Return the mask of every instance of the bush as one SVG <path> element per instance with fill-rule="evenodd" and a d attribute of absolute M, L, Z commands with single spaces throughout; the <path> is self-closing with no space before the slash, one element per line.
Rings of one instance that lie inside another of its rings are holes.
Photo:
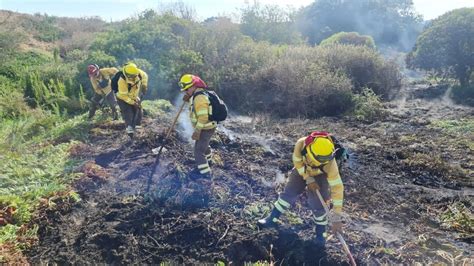
<path fill-rule="evenodd" d="M 0 103 L 0 119 L 10 119 L 23 117 L 27 115 L 31 110 L 24 100 L 19 85 L 10 81 L 4 77 L 0 75 L 0 95 L 1 99 L 3 99 Z"/>
<path fill-rule="evenodd" d="M 451 94 L 453 99 L 456 103 L 463 104 L 471 106 L 474 106 L 474 83 L 473 85 L 467 86 L 454 86 L 452 90 L 452 94 Z"/>
<path fill-rule="evenodd" d="M 360 46 L 365 46 L 369 48 L 374 49 L 376 48 L 375 43 L 372 37 L 368 35 L 360 35 L 359 33 L 355 32 L 339 32 L 322 41 L 320 44 L 322 46 L 330 46 L 336 44 L 342 44 Z"/>
<path fill-rule="evenodd" d="M 371 89 L 365 88 L 361 93 L 354 96 L 355 107 L 353 114 L 356 119 L 366 122 L 374 122 L 378 120 L 384 119 L 388 114 L 383 105 L 380 99 Z"/>
<path fill-rule="evenodd" d="M 37 72 L 32 72 L 25 77 L 25 89 L 24 94 L 29 104 L 33 107 L 40 107 L 45 109 L 54 111 L 55 114 L 59 115 L 69 113 L 78 113 L 84 111 L 86 107 L 86 102 L 84 93 L 81 86 L 78 87 L 70 78 L 61 81 L 59 78 L 53 78 L 46 80 Z M 58 67 L 56 74 L 60 73 L 59 69 Z"/>
<path fill-rule="evenodd" d="M 173 106 L 169 101 L 165 100 L 152 100 L 154 101 L 144 100 L 142 104 L 143 108 L 147 115 L 148 116 L 152 118 L 158 118 L 162 116 L 167 112 L 171 111 L 173 107 Z"/>
<path fill-rule="evenodd" d="M 247 102 L 243 109 L 249 111 L 269 112 L 277 115 L 281 117 L 295 117 L 299 116 L 312 117 L 316 117 L 324 115 L 336 115 L 347 111 L 351 104 L 351 90 L 352 88 L 350 80 L 341 72 L 333 72 L 313 60 L 315 48 L 300 47 L 298 48 L 290 48 L 274 63 L 269 64 L 257 72 L 252 79 L 252 85 L 240 87 L 240 92 L 239 99 L 245 99 Z"/>
<path fill-rule="evenodd" d="M 30 69 L 41 65 L 51 61 L 52 58 L 46 55 L 38 53 L 32 52 L 21 53 L 15 52 L 11 52 L 13 53 L 3 55 L 5 61 L 0 62 L 0 76 L 4 76 L 12 80 L 18 81 L 22 79 L 25 73 L 29 71 Z"/>
<path fill-rule="evenodd" d="M 323 60 L 332 71 L 342 71 L 351 79 L 353 84 L 355 93 L 360 93 L 363 88 L 369 88 L 383 99 L 388 99 L 401 88 L 401 75 L 398 66 L 395 62 L 385 61 L 381 55 L 372 49 L 360 46 L 344 45 L 334 45 L 330 47 L 320 47 L 318 51 L 318 57 L 314 60 Z"/>

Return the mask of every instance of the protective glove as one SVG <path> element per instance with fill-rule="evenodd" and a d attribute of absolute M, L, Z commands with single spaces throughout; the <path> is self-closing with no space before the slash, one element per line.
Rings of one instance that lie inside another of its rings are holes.
<path fill-rule="evenodd" d="M 140 98 L 137 97 L 137 98 L 134 103 L 134 106 L 137 108 L 141 109 L 141 102 Z"/>
<path fill-rule="evenodd" d="M 344 161 L 348 159 L 349 159 L 349 155 L 347 151 L 347 149 L 343 148 L 342 149 L 342 157 L 341 157 Z"/>
<path fill-rule="evenodd" d="M 192 139 L 197 141 L 198 139 L 199 141 L 200 137 L 201 131 L 197 130 L 193 132 Z"/>
<path fill-rule="evenodd" d="M 315 192 L 319 190 L 320 188 L 318 184 L 316 184 L 318 183 L 314 181 L 309 183 L 307 181 L 307 186 L 308 190 L 313 191 L 311 192 Z"/>
<path fill-rule="evenodd" d="M 142 86 L 140 91 L 142 96 L 145 96 L 148 90 L 148 88 L 144 86 Z"/>
<path fill-rule="evenodd" d="M 190 95 L 186 94 L 184 94 L 183 98 L 182 98 L 184 102 L 189 102 L 189 101 L 191 97 Z"/>
<path fill-rule="evenodd" d="M 342 214 L 338 213 L 336 213 L 332 211 L 331 213 L 330 211 L 328 218 L 331 225 L 331 230 L 334 234 L 338 233 L 342 233 L 343 222 L 343 218 Z"/>
<path fill-rule="evenodd" d="M 100 80 L 98 84 L 100 88 L 104 89 L 105 88 L 109 85 L 109 80 L 107 79 L 103 79 L 101 80 Z"/>

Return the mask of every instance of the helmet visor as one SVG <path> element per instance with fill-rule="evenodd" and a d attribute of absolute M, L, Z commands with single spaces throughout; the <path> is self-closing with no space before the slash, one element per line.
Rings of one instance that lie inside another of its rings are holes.
<path fill-rule="evenodd" d="M 191 87 L 193 82 L 191 81 L 189 82 L 178 82 L 178 84 L 180 87 L 182 91 L 183 91 Z"/>
<path fill-rule="evenodd" d="M 125 76 L 129 79 L 134 79 L 139 75 L 135 74 L 131 74 L 125 73 Z"/>
<path fill-rule="evenodd" d="M 317 155 L 313 153 L 311 149 L 309 149 L 313 158 L 322 164 L 326 164 L 331 161 L 331 160 L 335 158 L 335 154 L 334 152 L 328 155 Z"/>
<path fill-rule="evenodd" d="M 323 164 L 327 163 L 333 159 L 335 158 L 334 154 L 332 154 L 330 155 L 325 156 L 319 155 L 315 156 L 315 159 L 321 163 Z"/>

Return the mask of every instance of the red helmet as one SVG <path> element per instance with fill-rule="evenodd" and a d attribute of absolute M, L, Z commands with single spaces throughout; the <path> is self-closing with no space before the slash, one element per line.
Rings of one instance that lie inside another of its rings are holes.
<path fill-rule="evenodd" d="M 99 74 L 99 66 L 96 64 L 90 64 L 92 65 L 88 65 L 87 69 L 89 77 L 97 77 Z"/>

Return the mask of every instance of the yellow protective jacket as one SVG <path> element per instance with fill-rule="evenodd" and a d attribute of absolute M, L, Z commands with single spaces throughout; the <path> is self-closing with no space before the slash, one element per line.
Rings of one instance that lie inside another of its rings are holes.
<path fill-rule="evenodd" d="M 95 92 L 100 95 L 106 95 L 110 93 L 111 91 L 111 78 L 119 71 L 117 68 L 113 67 L 111 68 L 103 68 L 99 70 L 99 74 L 100 73 L 98 77 L 91 77 L 90 80 L 92 86 Z M 108 80 L 108 84 L 106 87 L 102 88 L 100 87 L 99 83 L 104 80 Z"/>
<path fill-rule="evenodd" d="M 305 180 L 313 178 L 321 174 L 326 173 L 328 181 L 330 188 L 334 211 L 338 213 L 342 212 L 343 200 L 343 193 L 344 189 L 341 177 L 340 176 L 336 160 L 334 159 L 328 163 L 324 165 L 320 163 L 309 158 L 309 156 L 305 156 L 302 152 L 305 148 L 305 142 L 306 136 L 298 140 L 295 145 L 292 159 L 295 168 L 298 172 Z"/>
<path fill-rule="evenodd" d="M 117 98 L 123 100 L 128 104 L 133 105 L 139 100 L 141 89 L 145 94 L 147 89 L 148 83 L 148 78 L 147 74 L 143 70 L 139 70 L 139 74 L 136 78 L 132 79 L 128 79 L 123 75 L 118 79 L 117 84 L 118 87 Z"/>
<path fill-rule="evenodd" d="M 209 99 L 206 95 L 202 94 L 198 94 L 198 92 L 203 91 L 203 88 L 197 88 L 190 100 L 190 118 L 193 126 L 195 130 L 210 129 L 215 128 L 218 124 L 214 121 L 209 121 L 209 115 L 212 114 L 212 106 Z"/>

